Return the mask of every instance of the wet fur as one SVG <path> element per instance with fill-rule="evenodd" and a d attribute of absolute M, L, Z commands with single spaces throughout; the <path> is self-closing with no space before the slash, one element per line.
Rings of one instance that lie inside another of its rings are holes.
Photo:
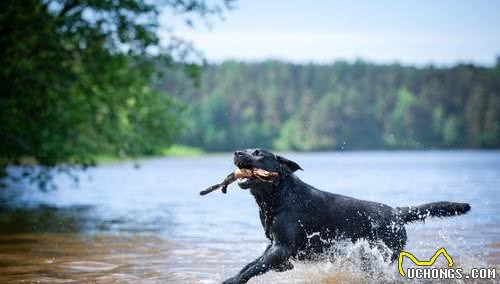
<path fill-rule="evenodd" d="M 391 259 L 395 260 L 404 247 L 407 239 L 405 223 L 424 219 L 430 216 L 442 217 L 463 214 L 471 209 L 468 203 L 436 202 L 414 207 L 401 207 L 393 208 L 385 204 L 357 199 L 319 190 L 299 179 L 294 172 L 302 168 L 296 163 L 262 149 L 249 149 L 235 152 L 234 163 L 241 168 L 259 168 L 269 171 L 279 171 L 279 176 L 273 179 L 272 183 L 265 183 L 254 179 L 240 183 L 241 188 L 250 190 L 259 208 L 260 219 L 266 235 L 270 242 L 263 255 L 247 265 L 235 276 L 223 283 L 244 283 L 254 276 L 262 274 L 270 270 L 282 271 L 294 268 L 288 259 L 312 260 L 334 246 L 336 241 L 342 239 L 356 240 L 365 239 L 375 246 L 382 243 L 392 251 Z"/>

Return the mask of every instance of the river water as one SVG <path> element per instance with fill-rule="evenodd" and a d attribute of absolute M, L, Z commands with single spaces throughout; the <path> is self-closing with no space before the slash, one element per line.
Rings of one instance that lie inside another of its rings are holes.
<path fill-rule="evenodd" d="M 267 243 L 258 216 L 258 211 L 252 196 L 235 185 L 231 185 L 226 196 L 217 191 L 201 198 L 198 191 L 219 182 L 234 169 L 231 154 L 191 158 L 158 158 L 138 161 L 139 167 L 132 162 L 104 165 L 79 174 L 81 182 L 77 185 L 65 176 L 56 177 L 57 190 L 43 193 L 28 185 L 19 185 L 3 190 L 1 199 L 6 200 L 0 208 L 0 282 L 69 283 L 73 282 L 110 283 L 217 283 L 235 274 L 247 263 L 260 255 Z M 439 247 L 444 247 L 455 262 L 465 270 L 477 267 L 500 267 L 500 151 L 416 151 L 412 152 L 368 152 L 292 153 L 284 155 L 299 163 L 306 170 L 298 173 L 299 177 L 317 188 L 358 198 L 382 202 L 392 206 L 414 205 L 441 200 L 469 202 L 473 209 L 465 216 L 430 220 L 407 226 L 409 239 L 406 249 L 420 259 L 429 259 Z M 357 263 L 357 252 L 364 243 L 346 245 L 347 254 L 334 261 L 295 263 L 295 269 L 287 272 L 271 272 L 252 279 L 249 283 L 372 283 L 375 278 L 380 282 L 402 282 L 396 265 L 382 262 L 372 251 L 377 272 L 365 275 Z M 446 263 L 441 259 L 437 265 Z"/>

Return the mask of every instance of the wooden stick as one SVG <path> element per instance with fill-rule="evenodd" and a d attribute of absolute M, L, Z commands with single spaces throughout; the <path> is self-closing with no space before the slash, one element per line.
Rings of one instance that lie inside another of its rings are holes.
<path fill-rule="evenodd" d="M 227 192 L 227 188 L 229 184 L 233 183 L 237 179 L 234 173 L 231 173 L 220 183 L 209 187 L 209 188 L 206 189 L 201 191 L 199 194 L 202 195 L 202 196 L 207 194 L 220 188 L 224 194 Z"/>
<path fill-rule="evenodd" d="M 200 191 L 199 195 L 205 195 L 220 188 L 223 193 L 227 193 L 227 187 L 232 183 L 238 179 L 236 178 L 251 177 L 255 177 L 262 181 L 272 182 L 268 179 L 275 176 L 279 176 L 277 172 L 270 172 L 260 169 L 254 168 L 253 170 L 241 169 L 237 169 L 232 173 L 227 176 L 221 183 L 211 186 L 204 190 Z"/>

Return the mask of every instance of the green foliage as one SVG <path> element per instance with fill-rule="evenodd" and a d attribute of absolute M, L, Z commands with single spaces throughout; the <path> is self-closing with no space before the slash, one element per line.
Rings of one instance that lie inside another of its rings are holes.
<path fill-rule="evenodd" d="M 460 125 L 459 119 L 453 115 L 450 115 L 446 120 L 442 130 L 442 134 L 443 144 L 446 146 L 456 146 L 459 142 L 458 140 Z"/>
<path fill-rule="evenodd" d="M 163 155 L 172 156 L 193 157 L 202 155 L 204 153 L 201 149 L 184 145 L 174 144 L 163 151 Z"/>
<path fill-rule="evenodd" d="M 412 93 L 405 89 L 399 89 L 396 95 L 396 101 L 390 117 L 390 125 L 389 132 L 392 138 L 387 140 L 387 144 L 392 147 L 411 147 L 413 142 L 414 136 L 415 122 L 418 118 L 413 116 L 415 113 L 414 109 L 417 102 L 415 97 Z"/>
<path fill-rule="evenodd" d="M 97 156 L 106 155 L 125 157 L 160 153 L 173 142 L 181 127 L 178 118 L 182 108 L 166 93 L 154 87 L 152 79 L 161 79 L 157 73 L 157 65 L 171 66 L 175 52 L 189 53 L 178 39 L 169 46 L 160 45 L 157 33 L 159 9 L 169 9 L 180 15 L 206 17 L 211 14 L 220 13 L 223 5 L 208 5 L 203 1 L 165 1 L 160 8 L 154 1 L 134 0 L 104 1 L 76 0 L 32 0 L 22 1 L 6 0 L 0 2 L 0 84 L 2 89 L 0 100 L 0 177 L 5 176 L 7 165 L 29 163 L 44 166 L 39 168 L 25 167 L 25 176 L 30 176 L 43 187 L 51 178 L 50 169 L 67 170 L 68 166 L 77 165 L 85 167 L 94 165 Z M 185 72 L 192 76 L 198 75 L 195 65 L 186 65 Z M 154 52 L 156 57 L 152 58 L 149 51 Z"/>
<path fill-rule="evenodd" d="M 500 66 L 489 68 L 463 65 L 447 68 L 426 67 L 422 68 L 406 67 L 398 65 L 377 65 L 358 61 L 353 63 L 337 62 L 330 65 L 299 65 L 273 61 L 258 63 L 241 63 L 230 61 L 217 65 L 206 66 L 202 73 L 199 90 L 179 76 L 163 85 L 164 89 L 172 93 L 192 109 L 186 117 L 188 127 L 180 142 L 212 151 L 227 151 L 250 146 L 259 146 L 288 150 L 396 149 L 461 148 L 498 148 L 500 144 Z"/>

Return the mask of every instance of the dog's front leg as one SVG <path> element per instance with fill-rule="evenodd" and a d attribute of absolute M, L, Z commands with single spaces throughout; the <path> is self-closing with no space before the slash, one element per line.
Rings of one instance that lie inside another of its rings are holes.
<path fill-rule="evenodd" d="M 241 269 L 239 273 L 241 273 L 243 272 L 252 266 L 256 263 L 265 255 L 266 255 L 267 251 L 272 247 L 272 243 L 268 245 L 265 250 L 262 256 L 261 256 L 253 261 L 249 263 Z"/>
<path fill-rule="evenodd" d="M 282 267 L 284 263 L 286 263 L 291 255 L 288 249 L 278 244 L 273 244 L 267 248 L 263 255 L 254 261 L 247 265 L 235 276 L 223 282 L 223 284 L 233 284 L 246 283 L 251 277 L 262 274 L 274 268 L 278 268 Z"/>

